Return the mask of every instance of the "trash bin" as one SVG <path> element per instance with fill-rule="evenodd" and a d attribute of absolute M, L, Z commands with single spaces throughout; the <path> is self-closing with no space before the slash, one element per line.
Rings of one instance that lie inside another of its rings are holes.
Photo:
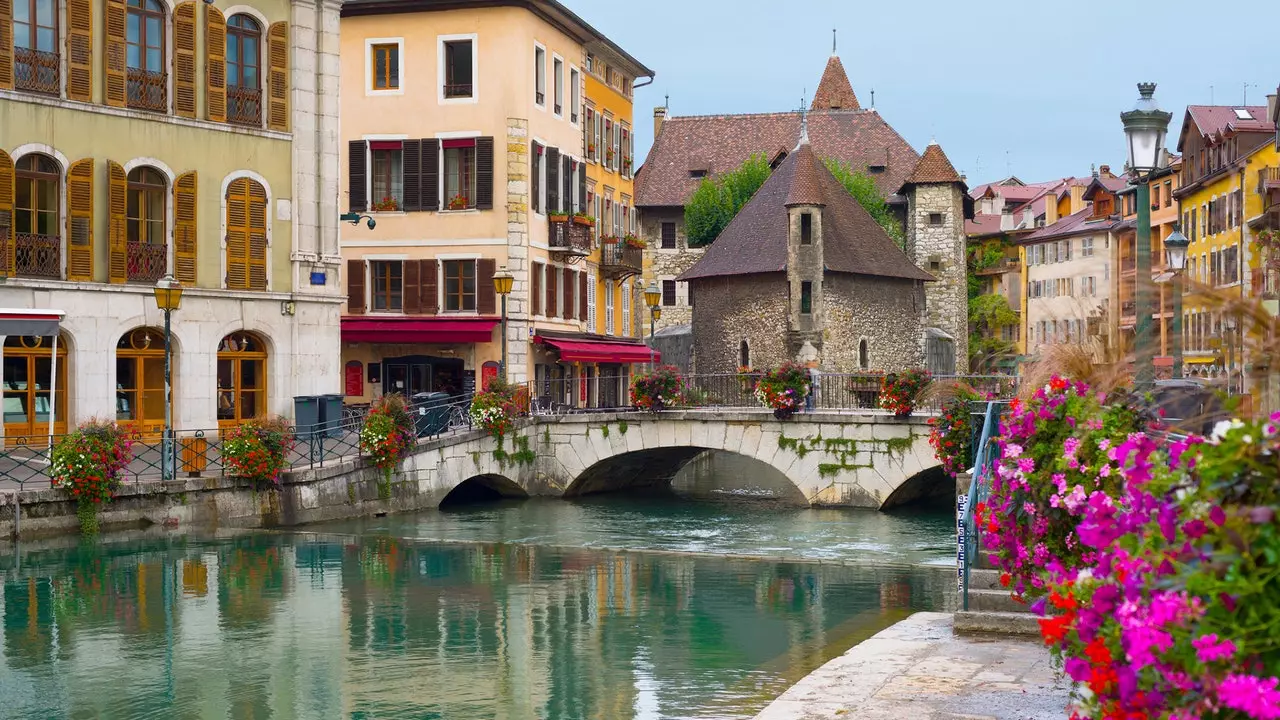
<path fill-rule="evenodd" d="M 319 430 L 322 409 L 320 398 L 316 396 L 295 396 L 294 401 L 295 435 L 299 440 L 309 440 L 313 434 Z"/>
<path fill-rule="evenodd" d="M 437 435 L 441 434 L 447 429 L 450 412 L 453 406 L 450 394 L 442 392 L 427 392 L 413 395 L 410 399 L 412 403 L 417 436 L 422 437 Z"/>
<path fill-rule="evenodd" d="M 343 395 L 339 394 L 327 394 L 319 396 L 320 414 L 319 423 L 322 427 L 327 438 L 334 438 L 341 436 L 344 430 L 342 425 Z"/>

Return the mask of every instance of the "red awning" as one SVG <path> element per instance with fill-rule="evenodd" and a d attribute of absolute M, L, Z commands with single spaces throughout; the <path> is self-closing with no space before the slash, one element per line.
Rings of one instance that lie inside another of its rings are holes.
<path fill-rule="evenodd" d="M 487 317 L 469 318 L 415 317 L 370 317 L 348 316 L 341 319 L 341 338 L 343 342 L 388 343 L 404 344 L 411 343 L 446 344 L 491 342 L 493 328 L 500 324 L 500 319 Z"/>
<path fill-rule="evenodd" d="M 661 353 L 655 352 L 651 355 L 649 346 L 639 344 L 596 341 L 582 341 L 538 336 L 535 341 L 554 347 L 559 351 L 562 361 L 575 362 L 628 364 L 633 363 L 647 363 L 652 359 L 661 360 Z"/>

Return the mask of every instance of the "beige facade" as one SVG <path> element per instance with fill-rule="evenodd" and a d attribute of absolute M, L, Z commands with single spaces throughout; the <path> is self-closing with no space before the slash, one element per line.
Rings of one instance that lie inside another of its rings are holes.
<path fill-rule="evenodd" d="M 1101 353 L 1107 336 L 1106 314 L 1112 304 L 1111 253 L 1114 240 L 1109 224 L 1100 231 L 1050 239 L 1028 239 L 1024 247 L 1028 285 L 1026 289 L 1026 340 L 1028 353 L 1035 355 L 1056 344 L 1086 345 Z"/>

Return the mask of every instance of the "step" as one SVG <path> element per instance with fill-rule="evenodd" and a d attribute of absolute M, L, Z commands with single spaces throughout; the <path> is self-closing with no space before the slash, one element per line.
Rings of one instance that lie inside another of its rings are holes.
<path fill-rule="evenodd" d="M 1007 589 L 975 589 L 972 585 L 969 594 L 968 610 L 976 611 L 1022 613 L 1030 613 L 1029 607 L 1024 603 L 1015 600 Z"/>
<path fill-rule="evenodd" d="M 1000 590 L 1004 589 L 999 580 L 1001 574 L 1000 570 L 971 567 L 969 573 L 969 586 L 970 590 Z"/>
<path fill-rule="evenodd" d="M 954 633 L 965 635 L 996 635 L 1041 638 L 1038 619 L 1035 615 L 1028 613 L 970 611 L 959 611 L 954 614 Z"/>

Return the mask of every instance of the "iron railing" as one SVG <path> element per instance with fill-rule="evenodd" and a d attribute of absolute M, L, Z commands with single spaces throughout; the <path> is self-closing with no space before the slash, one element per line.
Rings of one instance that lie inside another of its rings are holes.
<path fill-rule="evenodd" d="M 13 55 L 14 87 L 20 90 L 53 95 L 60 95 L 60 57 L 58 53 L 48 52 L 28 48 L 14 47 Z"/>
<path fill-rule="evenodd" d="M 167 246 L 162 244 L 156 244 L 144 242 L 128 242 L 126 254 L 127 262 L 127 277 L 130 282 L 140 282 L 153 283 L 163 277 L 166 271 L 167 263 Z"/>
<path fill-rule="evenodd" d="M 880 407 L 880 395 L 884 375 L 867 373 L 844 374 L 836 373 L 820 373 L 812 390 L 814 411 L 848 411 L 875 410 Z M 761 376 L 758 372 L 739 374 L 695 375 L 686 377 L 685 404 L 691 407 L 758 408 L 762 405 L 755 397 L 755 386 Z M 968 385 L 981 394 L 997 398 L 1011 397 L 1017 391 L 1018 377 L 1005 375 L 934 375 L 933 386 L 941 386 L 953 383 Z M 943 394 L 925 392 L 915 408 L 925 412 L 937 411 L 945 398 Z"/>
<path fill-rule="evenodd" d="M 566 220 L 554 221 L 549 221 L 549 249 L 554 252 L 585 256 L 591 252 L 594 241 L 594 227 L 580 221 L 569 215 Z"/>
<path fill-rule="evenodd" d="M 643 249 L 628 244 L 624 241 L 602 243 L 601 272 L 608 276 L 615 277 L 625 277 L 638 274 L 642 271 L 643 263 Z"/>
<path fill-rule="evenodd" d="M 27 233 L 17 233 L 15 237 L 15 271 L 18 276 L 60 279 L 62 267 L 61 238 L 56 235 L 46 235 Z"/>
<path fill-rule="evenodd" d="M 128 68 L 127 73 L 127 107 L 138 109 L 163 112 L 168 110 L 167 95 L 167 75 L 162 72 L 152 72 L 139 68 Z"/>
<path fill-rule="evenodd" d="M 961 581 L 962 609 L 969 610 L 970 571 L 974 564 L 981 547 L 976 521 L 975 508 L 978 503 L 985 503 L 990 495 L 992 478 L 998 457 L 996 439 L 999 433 L 999 422 L 1008 403 L 1004 401 L 991 401 L 986 403 L 981 430 L 975 450 L 972 476 L 964 507 L 960 514 L 958 545 Z"/>
<path fill-rule="evenodd" d="M 226 89 L 227 97 L 227 121 L 231 123 L 257 127 L 261 125 L 262 109 L 262 90 L 258 88 L 234 86 L 229 85 Z"/>

